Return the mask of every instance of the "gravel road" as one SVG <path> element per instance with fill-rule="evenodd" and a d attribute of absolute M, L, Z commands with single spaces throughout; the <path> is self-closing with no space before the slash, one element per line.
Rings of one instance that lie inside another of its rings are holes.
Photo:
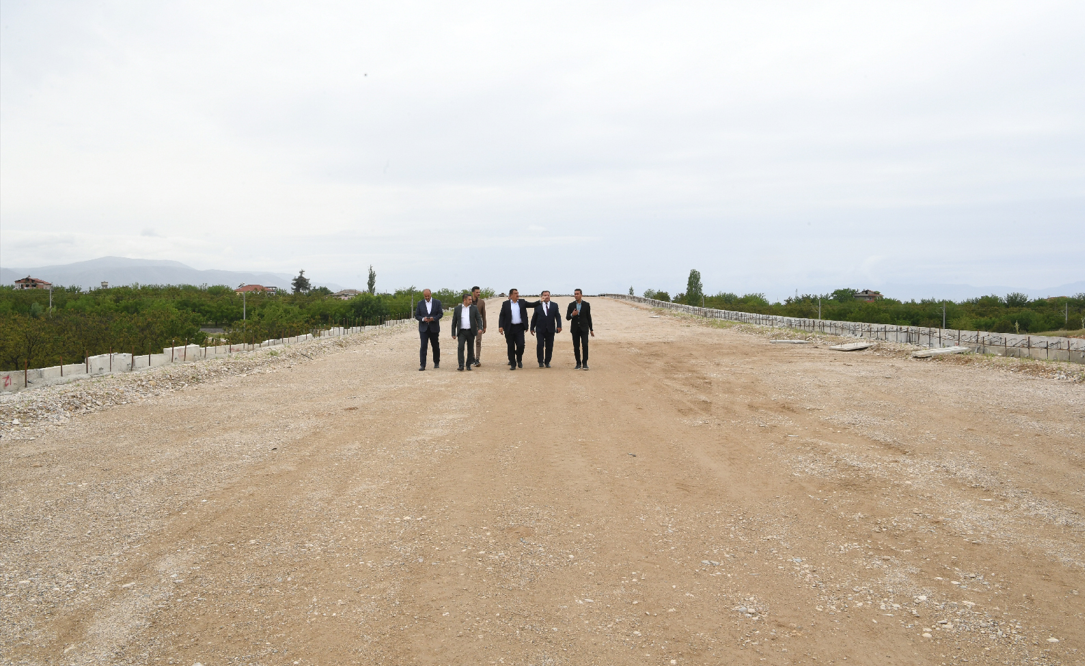
<path fill-rule="evenodd" d="M 574 371 L 569 333 L 558 335 L 553 369 L 537 369 L 530 336 L 523 371 L 508 372 L 496 326 L 486 335 L 482 368 L 459 373 L 446 324 L 443 368 L 417 373 L 417 332 L 407 326 L 245 355 L 22 393 L 0 402 L 0 657 L 4 664 L 566 664 L 1085 663 L 1085 384 L 950 360 L 913 361 L 890 347 L 840 354 L 822 344 L 780 345 L 742 327 L 723 327 L 597 298 L 590 372 Z"/>

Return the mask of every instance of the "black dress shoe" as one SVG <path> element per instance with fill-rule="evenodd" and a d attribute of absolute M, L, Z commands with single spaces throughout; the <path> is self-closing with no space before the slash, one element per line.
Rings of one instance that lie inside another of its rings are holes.
<path fill-rule="evenodd" d="M 458 366 L 458 371 L 462 371 L 464 370 L 464 366 Z"/>
<path fill-rule="evenodd" d="M 582 368 L 582 364 L 579 362 L 577 362 L 575 369 L 580 369 Z"/>
<path fill-rule="evenodd" d="M 475 367 L 480 367 L 480 362 L 478 361 L 477 360 L 474 364 Z"/>
<path fill-rule="evenodd" d="M 468 364 L 466 368 L 467 371 L 471 371 L 472 369 L 472 365 L 470 364 Z"/>
<path fill-rule="evenodd" d="M 439 369 L 439 363 L 435 362 L 433 367 L 435 368 L 433 369 Z"/>
<path fill-rule="evenodd" d="M 545 363 L 545 368 L 551 368 L 550 363 Z"/>
<path fill-rule="evenodd" d="M 544 363 L 539 363 L 539 368 L 543 368 L 545 367 Z"/>
<path fill-rule="evenodd" d="M 583 364 L 582 369 L 586 371 L 587 370 L 589 370 L 589 368 L 587 364 Z"/>
<path fill-rule="evenodd" d="M 516 370 L 516 365 L 514 364 L 510 364 L 509 367 L 510 370 Z"/>
<path fill-rule="evenodd" d="M 522 368 L 523 366 L 522 362 L 518 361 L 517 363 L 517 367 Z"/>
<path fill-rule="evenodd" d="M 425 366 L 420 366 L 418 370 L 421 371 L 425 371 Z"/>

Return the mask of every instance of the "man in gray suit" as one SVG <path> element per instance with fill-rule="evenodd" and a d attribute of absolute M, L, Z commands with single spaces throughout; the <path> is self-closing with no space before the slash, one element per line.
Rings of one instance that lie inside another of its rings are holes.
<path fill-rule="evenodd" d="M 461 305 L 455 306 L 452 321 L 452 337 L 458 339 L 458 370 L 463 372 L 465 365 L 465 344 L 467 349 L 466 369 L 470 371 L 475 363 L 475 351 L 474 340 L 483 328 L 482 318 L 477 306 L 473 304 L 473 298 L 471 293 L 464 293 Z"/>
<path fill-rule="evenodd" d="M 432 298 L 431 289 L 423 289 L 423 300 L 419 301 L 416 307 L 415 317 L 419 324 L 419 330 L 421 343 L 420 352 L 420 371 L 424 371 L 426 366 L 428 346 L 432 344 L 433 352 L 434 369 L 439 369 L 440 353 L 439 337 L 440 327 L 440 320 L 443 316 L 442 301 Z"/>

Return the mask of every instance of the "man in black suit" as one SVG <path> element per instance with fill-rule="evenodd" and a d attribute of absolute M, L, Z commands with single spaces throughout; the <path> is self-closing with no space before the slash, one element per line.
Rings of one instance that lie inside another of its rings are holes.
<path fill-rule="evenodd" d="M 519 300 L 518 289 L 511 289 L 509 293 L 509 299 L 503 302 L 499 317 L 499 331 L 506 339 L 508 354 L 508 361 L 511 371 L 522 367 L 522 360 L 525 344 L 524 332 L 528 326 L 528 302 Z"/>
<path fill-rule="evenodd" d="M 421 340 L 419 372 L 425 370 L 427 359 L 428 344 L 432 344 L 434 369 L 439 369 L 440 353 L 439 337 L 440 329 L 439 321 L 443 316 L 443 311 L 441 301 L 432 298 L 431 289 L 424 289 L 423 294 L 423 299 L 417 304 L 415 317 L 419 324 L 419 331 Z"/>
<path fill-rule="evenodd" d="M 465 364 L 464 348 L 467 347 L 466 368 L 469 372 L 476 363 L 474 342 L 475 338 L 483 328 L 483 320 L 477 307 L 473 302 L 472 293 L 464 293 L 462 304 L 455 307 L 452 322 L 452 337 L 458 340 L 458 370 L 464 370 Z"/>
<path fill-rule="evenodd" d="M 582 300 L 582 290 L 577 288 L 574 292 L 574 301 L 569 304 L 567 311 L 566 319 L 571 321 L 570 330 L 573 340 L 576 369 L 588 370 L 588 344 L 589 336 L 594 337 L 589 303 Z M 583 347 L 583 364 L 581 360 L 581 343 Z"/>
<path fill-rule="evenodd" d="M 555 332 L 561 333 L 561 316 L 557 305 L 550 302 L 550 293 L 547 289 L 541 293 L 541 300 L 536 303 L 530 324 L 530 332 L 534 337 L 538 330 L 537 341 L 537 355 L 539 366 L 549 368 L 551 362 Z"/>

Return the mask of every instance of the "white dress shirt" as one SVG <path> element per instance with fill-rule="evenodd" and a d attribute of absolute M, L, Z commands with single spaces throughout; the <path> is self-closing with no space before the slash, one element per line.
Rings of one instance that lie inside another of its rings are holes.
<path fill-rule="evenodd" d="M 470 331 L 471 327 L 470 314 L 470 306 L 462 306 L 460 328 L 462 330 Z"/>
<path fill-rule="evenodd" d="M 521 312 L 520 307 L 518 301 L 514 302 L 510 301 L 511 313 L 511 324 L 522 324 L 521 316 Z"/>
<path fill-rule="evenodd" d="M 548 307 L 549 303 L 547 302 L 543 302 L 544 312 L 544 317 L 548 316 Z"/>
<path fill-rule="evenodd" d="M 432 313 L 432 299 L 429 299 L 424 301 L 426 306 L 427 315 L 431 315 Z"/>

